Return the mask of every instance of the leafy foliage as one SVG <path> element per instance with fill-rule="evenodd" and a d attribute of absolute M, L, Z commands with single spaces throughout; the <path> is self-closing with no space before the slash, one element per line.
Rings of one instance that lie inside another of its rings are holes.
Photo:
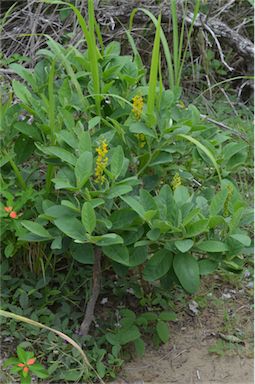
<path fill-rule="evenodd" d="M 247 144 L 233 139 L 202 118 L 195 105 L 184 106 L 181 99 L 181 89 L 177 87 L 165 88 L 160 75 L 160 38 L 164 45 L 159 19 L 155 21 L 156 31 L 148 84 L 145 69 L 136 57 L 121 55 L 119 43 L 113 42 L 99 49 L 96 44 L 96 27 L 93 12 L 93 2 L 89 2 L 89 18 L 88 25 L 76 8 L 70 4 L 82 28 L 88 47 L 84 53 L 73 46 L 63 46 L 49 38 L 47 47 L 38 51 L 38 60 L 33 70 L 28 70 L 16 63 L 10 66 L 22 80 L 13 80 L 12 89 L 16 102 L 12 103 L 11 96 L 3 102 L 1 136 L 3 152 L 1 163 L 2 175 L 1 231 L 5 258 L 9 258 L 16 272 L 14 303 L 4 302 L 5 309 L 46 321 L 40 309 L 33 312 L 29 301 L 32 296 L 38 299 L 38 306 L 48 306 L 48 315 L 53 322 L 55 305 L 59 308 L 61 317 L 55 326 L 67 329 L 71 318 L 76 327 L 82 316 L 81 310 L 72 312 L 71 304 L 62 301 L 61 289 L 72 275 L 74 264 L 78 270 L 77 275 L 82 282 L 77 291 L 85 285 L 86 297 L 77 297 L 75 286 L 69 302 L 79 307 L 82 299 L 88 302 L 95 252 L 99 250 L 103 255 L 102 268 L 105 278 L 128 279 L 131 274 L 138 280 L 136 296 L 149 289 L 153 291 L 155 282 L 159 280 L 160 288 L 168 292 L 174 283 L 192 295 L 199 290 L 200 277 L 220 269 L 235 273 L 242 271 L 244 250 L 252 244 L 247 227 L 252 222 L 252 212 L 239 190 L 233 175 L 237 168 L 245 163 Z M 82 341 L 90 348 L 90 361 L 95 364 L 100 377 L 114 376 L 123 362 L 121 354 L 127 345 L 133 347 L 138 355 L 143 355 L 145 346 L 143 335 L 154 329 L 153 338 L 156 345 L 167 342 L 170 336 L 168 322 L 175 319 L 175 314 L 167 308 L 162 311 L 138 313 L 122 308 L 119 312 L 119 321 L 117 329 L 104 329 L 94 342 L 89 336 Z M 183 62 L 178 62 L 178 35 L 175 30 L 174 68 L 168 72 L 174 73 L 175 83 L 179 85 Z M 62 365 L 55 360 L 51 350 L 52 364 L 48 371 L 58 380 L 63 379 Z M 82 370 L 73 369 L 63 378 L 68 381 L 80 380 L 83 376 Z M 41 279 L 33 286 L 24 266 Z M 59 273 L 64 264 L 70 266 L 66 277 Z M 6 278 L 5 299 L 12 291 Z M 19 289 L 19 279 L 22 274 L 26 279 Z M 48 342 L 56 343 L 51 335 Z M 4 259 L 5 267 L 11 264 Z M 55 283 L 50 289 L 50 279 Z M 94 374 L 90 371 L 85 379 Z M 59 281 L 54 280 L 55 273 Z"/>

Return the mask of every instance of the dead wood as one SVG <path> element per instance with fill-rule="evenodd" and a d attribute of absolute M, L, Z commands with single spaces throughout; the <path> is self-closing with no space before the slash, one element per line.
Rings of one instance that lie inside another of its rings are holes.
<path fill-rule="evenodd" d="M 209 18 L 205 14 L 199 13 L 194 23 L 194 27 L 201 28 L 211 31 L 215 34 L 217 38 L 222 38 L 242 56 L 250 57 L 253 61 L 254 55 L 254 44 L 249 39 L 244 37 L 225 23 L 214 17 Z M 124 3 L 116 7 L 117 6 L 106 6 L 100 7 L 100 3 L 96 10 L 96 14 L 98 18 L 99 24 L 101 21 L 104 25 L 108 19 L 108 25 L 111 25 L 114 18 L 119 18 L 123 20 L 127 20 L 136 4 L 135 2 L 129 3 Z M 152 12 L 156 17 L 161 11 L 162 15 L 162 23 L 169 23 L 171 16 L 169 2 L 163 2 L 161 6 L 151 6 L 145 2 L 144 7 Z M 180 23 L 183 21 L 183 0 L 179 0 L 177 3 L 178 18 Z M 136 22 L 143 21 L 141 22 L 148 21 L 148 17 L 142 12 L 138 11 L 135 17 Z M 185 21 L 190 25 L 195 15 L 189 10 L 185 16 Z"/>

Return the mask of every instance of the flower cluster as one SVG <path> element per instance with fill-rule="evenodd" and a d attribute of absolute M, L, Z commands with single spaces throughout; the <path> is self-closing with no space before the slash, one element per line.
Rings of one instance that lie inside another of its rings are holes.
<path fill-rule="evenodd" d="M 107 168 L 108 161 L 108 157 L 106 156 L 108 152 L 108 146 L 105 140 L 101 142 L 100 146 L 96 148 L 96 151 L 98 155 L 97 158 L 96 162 L 95 177 L 95 182 L 98 184 L 103 184 L 105 181 L 105 177 L 104 173 L 106 166 Z"/>
<path fill-rule="evenodd" d="M 135 95 L 132 100 L 133 104 L 133 108 L 132 111 L 134 114 L 137 120 L 139 120 L 141 117 L 143 109 L 144 103 L 142 96 Z"/>
<path fill-rule="evenodd" d="M 139 147 L 142 148 L 146 145 L 146 139 L 144 134 L 142 133 L 138 134 L 135 134 L 135 137 L 138 139 Z"/>
<path fill-rule="evenodd" d="M 13 212 L 13 207 L 9 206 L 5 206 L 7 207 L 4 207 L 4 209 L 8 214 L 9 212 L 9 216 L 13 219 L 17 218 L 17 214 L 14 210 Z"/>
<path fill-rule="evenodd" d="M 181 178 L 179 174 L 180 173 L 176 173 L 173 178 L 171 184 L 173 190 L 174 190 L 182 184 L 181 182 Z"/>
<path fill-rule="evenodd" d="M 23 372 L 26 373 L 28 373 L 29 369 L 29 365 L 30 366 L 34 364 L 36 360 L 35 358 L 30 358 L 32 359 L 28 359 L 25 364 L 23 363 L 18 363 L 17 365 L 18 367 L 22 367 L 23 368 Z"/>

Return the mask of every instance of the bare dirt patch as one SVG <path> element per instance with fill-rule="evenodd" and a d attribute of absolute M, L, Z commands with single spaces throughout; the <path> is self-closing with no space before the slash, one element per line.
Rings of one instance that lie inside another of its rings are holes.
<path fill-rule="evenodd" d="M 204 310 L 200 304 L 199 312 L 195 315 L 188 310 L 184 311 L 176 324 L 170 323 L 171 337 L 170 342 L 157 350 L 152 346 L 147 346 L 146 353 L 143 358 L 136 359 L 125 366 L 116 384 L 144 384 L 148 383 L 161 384 L 173 383 L 182 384 L 250 384 L 254 383 L 253 370 L 253 325 L 252 294 L 251 290 L 241 287 L 235 289 L 227 284 L 224 288 L 219 284 L 213 285 L 213 294 L 203 296 L 203 292 L 197 297 L 197 301 L 204 304 Z M 240 340 L 240 343 L 229 342 L 222 339 L 222 335 L 238 337 L 235 341 Z M 208 281 L 202 291 L 208 292 Z M 209 352 L 210 348 L 216 349 L 216 353 Z"/>

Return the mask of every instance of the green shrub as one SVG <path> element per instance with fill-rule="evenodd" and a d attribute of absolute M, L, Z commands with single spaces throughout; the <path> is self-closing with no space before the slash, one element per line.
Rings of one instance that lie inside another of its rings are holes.
<path fill-rule="evenodd" d="M 200 277 L 221 268 L 238 273 L 242 268 L 244 248 L 250 246 L 251 241 L 245 228 L 252 220 L 250 209 L 238 191 L 232 175 L 237 166 L 245 162 L 244 152 L 247 145 L 219 132 L 217 128 L 202 119 L 195 105 L 183 106 L 180 88 L 166 89 L 159 74 L 160 17 L 157 24 L 149 81 L 138 57 L 122 56 L 119 43 L 113 42 L 99 50 L 96 45 L 95 24 L 92 2 L 89 2 L 89 28 L 76 8 L 71 6 L 78 18 L 88 45 L 86 52 L 73 47 L 64 47 L 49 38 L 47 48 L 38 51 L 38 61 L 33 71 L 16 64 L 9 65 L 24 81 L 13 80 L 12 86 L 16 103 L 11 103 L 11 98 L 2 105 L 2 137 L 4 152 L 2 163 L 3 203 L 1 207 L 1 216 L 5 223 L 2 229 L 6 257 L 12 257 L 33 242 L 45 244 L 44 252 L 47 256 L 46 270 L 58 256 L 64 255 L 77 261 L 83 266 L 94 265 L 94 296 L 98 297 L 95 274 L 112 270 L 122 278 L 132 270 L 142 284 L 153 284 L 158 280 L 163 289 L 169 290 L 174 282 L 182 286 L 188 293 L 193 294 L 199 289 Z M 144 350 L 135 315 L 124 313 L 131 316 L 133 324 L 128 338 L 124 328 L 115 334 L 106 336 L 107 341 L 117 348 L 131 341 L 135 343 L 138 352 Z M 159 340 L 167 342 L 168 334 L 162 315 L 153 319 Z M 11 207 L 20 214 L 12 218 L 5 208 Z M 14 192 L 16 182 L 24 192 Z M 16 244 L 12 246 L 14 237 L 18 237 Z M 45 274 L 44 261 L 40 264 Z"/>

